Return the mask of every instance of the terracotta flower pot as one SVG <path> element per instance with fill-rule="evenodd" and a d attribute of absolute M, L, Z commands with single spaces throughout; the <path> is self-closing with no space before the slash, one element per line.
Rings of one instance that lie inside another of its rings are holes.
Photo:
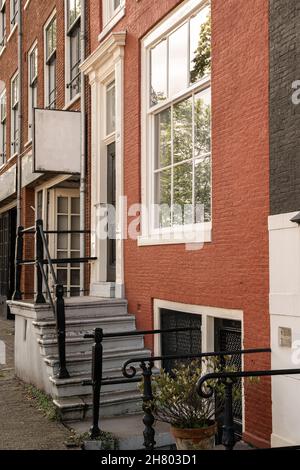
<path fill-rule="evenodd" d="M 215 444 L 215 436 L 217 432 L 217 425 L 218 424 L 214 423 L 207 427 L 203 428 L 183 429 L 179 428 L 171 427 L 171 431 L 176 441 L 176 446 L 178 450 L 208 450 L 213 448 Z"/>

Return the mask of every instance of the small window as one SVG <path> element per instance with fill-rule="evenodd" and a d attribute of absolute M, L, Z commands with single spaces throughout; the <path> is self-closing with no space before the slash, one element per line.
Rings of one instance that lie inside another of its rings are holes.
<path fill-rule="evenodd" d="M 104 27 L 125 5 L 125 0 L 103 0 L 102 5 L 103 3 L 103 19 Z"/>
<path fill-rule="evenodd" d="M 6 43 L 6 1 L 4 0 L 1 4 L 1 0 L 0 1 L 0 53 L 3 47 L 5 47 Z"/>
<path fill-rule="evenodd" d="M 67 45 L 68 53 L 68 61 L 67 65 L 68 69 L 68 77 L 67 88 L 69 91 L 69 99 L 72 100 L 76 95 L 80 93 L 81 89 L 81 79 L 79 67 L 81 60 L 81 44 L 80 31 L 81 27 L 80 25 L 81 5 L 80 0 L 68 0 L 67 3 L 68 10 L 67 11 L 67 27 L 68 25 L 67 35 L 68 47 Z"/>
<path fill-rule="evenodd" d="M 13 27 L 17 24 L 18 20 L 18 5 L 19 1 L 17 0 L 10 0 L 10 19 L 11 27 Z"/>
<path fill-rule="evenodd" d="M 0 127 L 1 125 L 0 134 L 0 165 L 4 164 L 6 160 L 6 142 L 7 120 L 7 116 L 6 97 L 6 93 L 5 91 L 1 94 L 0 99 Z"/>
<path fill-rule="evenodd" d="M 46 50 L 46 68 L 45 79 L 46 101 L 46 106 L 50 109 L 56 109 L 56 58 L 57 36 L 57 21 L 54 17 L 47 27 L 45 32 Z"/>
<path fill-rule="evenodd" d="M 32 139 L 32 129 L 33 115 L 33 111 L 37 106 L 37 93 L 38 71 L 38 51 L 36 45 L 29 54 L 29 81 L 28 104 L 28 140 Z"/>
<path fill-rule="evenodd" d="M 106 92 L 106 116 L 107 120 L 106 125 L 106 134 L 109 135 L 115 131 L 115 82 L 111 82 L 107 87 Z"/>
<path fill-rule="evenodd" d="M 19 103 L 19 77 L 17 73 L 13 78 L 11 84 L 11 141 L 12 153 L 13 155 L 18 152 L 19 132 L 19 119 L 18 115 Z"/>

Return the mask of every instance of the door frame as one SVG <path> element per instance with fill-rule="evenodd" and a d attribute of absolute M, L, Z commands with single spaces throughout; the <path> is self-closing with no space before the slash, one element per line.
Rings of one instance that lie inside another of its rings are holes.
<path fill-rule="evenodd" d="M 244 346 L 244 314 L 243 310 L 237 309 L 228 309 L 217 307 L 188 304 L 158 299 L 153 299 L 153 324 L 154 329 L 160 329 L 161 325 L 160 316 L 160 310 L 162 309 L 178 311 L 201 315 L 202 317 L 202 351 L 207 352 L 214 351 L 215 334 L 214 333 L 214 320 L 215 318 L 241 321 L 241 341 L 242 349 Z M 245 432 L 245 407 L 244 384 L 242 381 L 242 431 Z M 160 335 L 154 335 L 154 355 L 157 356 L 161 355 Z M 244 368 L 244 358 L 242 355 L 242 371 Z M 159 367 L 160 367 L 160 364 L 155 364 Z"/>

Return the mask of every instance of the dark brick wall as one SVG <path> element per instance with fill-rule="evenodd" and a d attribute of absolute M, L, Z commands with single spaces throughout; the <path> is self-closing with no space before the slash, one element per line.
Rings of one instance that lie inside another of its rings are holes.
<path fill-rule="evenodd" d="M 270 214 L 276 214 L 300 210 L 300 104 L 296 105 L 292 104 L 292 83 L 296 80 L 300 80 L 300 0 L 270 0 Z"/>

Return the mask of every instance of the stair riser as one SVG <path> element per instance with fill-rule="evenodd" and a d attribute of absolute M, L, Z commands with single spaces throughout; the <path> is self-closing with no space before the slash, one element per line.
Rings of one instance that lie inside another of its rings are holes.
<path fill-rule="evenodd" d="M 58 385 L 52 384 L 52 395 L 56 398 L 66 398 L 80 396 L 92 396 L 92 386 L 84 386 L 78 383 L 79 384 L 65 385 Z M 116 393 L 132 391 L 133 393 L 137 393 L 137 383 L 133 382 L 134 383 L 119 384 L 111 385 L 107 385 L 103 386 L 103 390 L 105 393 L 112 392 L 118 392 Z"/>
<path fill-rule="evenodd" d="M 127 314 L 127 303 L 121 304 L 104 305 L 100 305 L 85 307 L 76 308 L 66 305 L 65 311 L 66 313 L 66 319 L 71 318 L 83 318 L 98 317 L 100 318 L 104 316 L 121 316 Z"/>
<path fill-rule="evenodd" d="M 107 321 L 108 322 L 101 322 L 96 319 L 95 322 L 84 325 L 84 323 L 77 325 L 70 325 L 66 324 L 66 336 L 79 335 L 83 335 L 87 333 L 93 333 L 96 328 L 102 328 L 105 334 L 106 333 L 122 332 L 126 331 L 130 332 L 135 330 L 135 319 L 125 320 L 115 323 Z M 37 335 L 44 339 L 56 339 L 56 331 L 55 326 L 48 326 L 46 327 L 36 327 Z"/>
<path fill-rule="evenodd" d="M 80 374 L 88 376 L 91 374 L 91 361 L 84 362 L 72 363 L 67 364 L 67 369 L 70 375 L 71 376 Z M 119 377 L 121 374 L 122 367 L 125 361 L 125 359 L 114 360 L 108 361 L 104 360 L 103 365 L 103 373 L 105 377 L 106 372 L 112 369 L 119 369 Z M 59 367 L 57 363 L 53 366 L 47 365 L 47 372 L 50 378 L 51 377 L 55 376 L 58 372 Z"/>
<path fill-rule="evenodd" d="M 121 349 L 126 350 L 130 349 L 134 350 L 138 349 L 139 350 L 143 348 L 144 346 L 142 337 L 126 337 L 122 338 L 114 338 L 108 339 L 103 341 L 103 346 L 104 352 L 107 350 L 117 350 Z M 83 341 L 69 342 L 67 337 L 66 346 L 66 355 L 70 354 L 79 353 L 84 353 L 91 352 L 93 343 L 90 341 Z M 42 356 L 53 356 L 57 354 L 57 344 L 54 343 L 48 344 L 41 342 L 40 344 Z"/>
<path fill-rule="evenodd" d="M 111 404 L 102 404 L 100 410 L 100 418 L 107 418 L 117 416 L 123 416 L 127 414 L 131 414 L 140 413 L 142 410 L 142 405 L 140 401 L 137 400 L 133 401 L 123 402 Z M 60 409 L 60 415 L 63 421 L 63 422 L 67 422 L 78 421 L 85 419 L 92 419 L 92 405 L 86 405 L 85 408 L 72 409 L 74 408 L 64 408 Z"/>

